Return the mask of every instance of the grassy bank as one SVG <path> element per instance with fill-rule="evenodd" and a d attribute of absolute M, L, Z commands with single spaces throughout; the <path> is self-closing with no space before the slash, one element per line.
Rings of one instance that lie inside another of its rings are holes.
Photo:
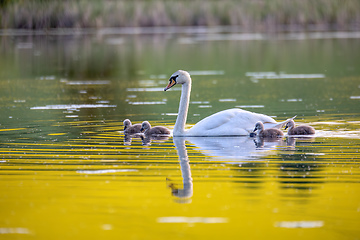
<path fill-rule="evenodd" d="M 67 1 L 43 0 L 19 0 L 11 1 L 1 0 L 1 16 L 0 29 L 38 29 L 61 28 L 90 28 L 113 27 L 146 27 L 169 26 L 216 26 L 220 25 L 231 26 L 238 26 L 246 30 L 276 30 L 288 26 L 305 30 L 315 26 L 325 29 L 347 30 L 360 28 L 360 0 L 354 0 L 233 0 L 206 1 L 202 0 L 145 0 L 141 1 L 123 0 L 116 1 L 78 0 Z"/>

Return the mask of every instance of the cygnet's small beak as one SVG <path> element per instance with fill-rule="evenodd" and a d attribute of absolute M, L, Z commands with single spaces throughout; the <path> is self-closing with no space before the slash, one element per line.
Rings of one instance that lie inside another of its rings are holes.
<path fill-rule="evenodd" d="M 166 91 L 172 87 L 176 84 L 176 82 L 174 78 L 170 78 L 169 80 L 169 84 L 164 88 L 164 91 Z"/>
<path fill-rule="evenodd" d="M 256 132 L 257 128 L 255 127 L 256 128 L 252 131 L 255 132 Z"/>
<path fill-rule="evenodd" d="M 141 127 L 140 132 L 143 132 L 144 130 L 144 128 L 142 128 Z"/>
<path fill-rule="evenodd" d="M 288 126 L 287 124 L 285 127 L 285 131 L 288 127 Z"/>
<path fill-rule="evenodd" d="M 256 135 L 256 133 L 254 132 L 252 132 L 248 135 L 251 137 L 255 137 Z"/>
<path fill-rule="evenodd" d="M 128 126 L 124 126 L 124 129 L 123 130 L 125 131 L 127 127 Z"/>

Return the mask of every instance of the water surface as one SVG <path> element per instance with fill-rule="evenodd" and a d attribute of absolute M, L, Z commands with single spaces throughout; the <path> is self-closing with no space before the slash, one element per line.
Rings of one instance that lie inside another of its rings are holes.
<path fill-rule="evenodd" d="M 231 238 L 262 239 L 266 238 L 297 239 L 359 239 L 360 209 L 359 127 L 360 75 L 360 43 L 357 34 L 289 34 L 275 35 L 208 34 L 191 32 L 187 33 L 152 35 L 93 34 L 83 35 L 0 35 L 0 149 L 0 202 L 0 236 L 17 239 L 112 238 L 141 239 L 206 239 Z M 261 141 L 249 137 L 144 139 L 138 138 L 124 138 L 122 122 L 126 117 L 137 123 L 147 120 L 153 125 L 163 125 L 172 129 L 176 119 L 180 90 L 177 86 L 166 92 L 167 79 L 178 69 L 191 71 L 193 82 L 188 120 L 189 127 L 208 115 L 224 109 L 237 107 L 269 115 L 280 121 L 296 115 L 296 122 L 312 125 L 318 133 L 312 138 L 285 138 L 278 141 Z"/>

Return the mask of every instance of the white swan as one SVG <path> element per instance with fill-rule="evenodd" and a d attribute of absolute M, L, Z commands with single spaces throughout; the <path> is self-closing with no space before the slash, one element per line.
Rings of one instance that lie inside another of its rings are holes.
<path fill-rule="evenodd" d="M 182 90 L 180 100 L 178 116 L 173 131 L 173 136 L 236 136 L 247 135 L 252 132 L 254 125 L 259 121 L 263 122 L 265 128 L 280 128 L 293 118 L 288 119 L 282 122 L 277 122 L 272 118 L 263 114 L 260 114 L 240 109 L 230 109 L 219 112 L 207 117 L 200 121 L 188 130 L 185 130 L 185 126 L 186 122 L 189 104 L 191 88 L 191 78 L 189 73 L 182 70 L 178 70 L 169 78 L 169 84 L 165 87 L 164 92 L 176 84 L 182 84 Z"/>

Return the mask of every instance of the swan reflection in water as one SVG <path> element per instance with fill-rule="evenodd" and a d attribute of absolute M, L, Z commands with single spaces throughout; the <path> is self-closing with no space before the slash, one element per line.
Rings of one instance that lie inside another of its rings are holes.
<path fill-rule="evenodd" d="M 190 168 L 189 161 L 185 144 L 185 137 L 176 137 L 172 139 L 176 148 L 179 159 L 183 181 L 183 185 L 182 189 L 176 187 L 174 183 L 172 183 L 170 179 L 167 178 L 168 185 L 172 192 L 172 195 L 178 198 L 179 203 L 191 203 L 191 198 L 193 194 L 193 187 Z M 131 145 L 132 138 L 138 138 L 142 140 L 142 145 L 147 146 L 151 145 L 152 140 L 160 141 L 164 141 L 169 139 L 169 135 L 159 136 L 153 136 L 149 135 L 147 136 L 143 134 L 124 134 L 124 145 Z"/>
<path fill-rule="evenodd" d="M 264 155 L 259 153 L 258 144 L 257 140 L 261 141 L 262 147 L 260 150 L 266 151 L 270 149 L 274 149 L 277 145 L 281 144 L 281 139 L 269 141 L 266 139 L 255 139 L 248 137 L 173 137 L 173 141 L 177 151 L 182 174 L 183 184 L 182 188 L 178 188 L 172 183 L 170 179 L 167 179 L 168 185 L 171 189 L 172 195 L 178 198 L 178 202 L 185 203 L 191 202 L 191 198 L 193 194 L 193 185 L 192 181 L 190 163 L 185 142 L 187 141 L 195 146 L 203 154 L 213 158 L 220 158 L 229 160 L 242 159 L 253 160 L 257 157 Z M 234 164 L 239 162 L 233 161 Z"/>
<path fill-rule="evenodd" d="M 193 194 L 193 184 L 189 158 L 186 146 L 186 141 L 191 145 L 197 149 L 203 154 L 212 159 L 220 159 L 227 164 L 243 164 L 245 160 L 247 163 L 259 160 L 266 155 L 279 154 L 276 150 L 280 147 L 282 150 L 290 148 L 294 149 L 296 140 L 305 140 L 304 144 L 315 139 L 311 137 L 302 138 L 296 137 L 288 137 L 286 141 L 282 138 L 262 138 L 240 137 L 173 137 L 173 141 L 177 151 L 182 174 L 183 184 L 182 188 L 176 187 L 168 178 L 167 180 L 173 196 L 177 197 L 176 201 L 180 203 L 189 203 Z"/>
<path fill-rule="evenodd" d="M 191 198 L 193 194 L 193 185 L 191 175 L 191 171 L 190 167 L 189 160 L 185 143 L 185 137 L 174 137 L 173 140 L 175 146 L 178 154 L 181 171 L 183 180 L 183 187 L 182 189 L 178 188 L 172 183 L 170 182 L 172 180 L 167 179 L 169 182 L 168 186 L 171 188 L 172 194 L 173 196 L 177 197 L 180 203 L 187 203 L 191 202 Z"/>
<path fill-rule="evenodd" d="M 204 138 L 194 137 L 188 137 L 185 139 L 193 144 L 205 155 L 215 159 L 225 159 L 230 161 L 235 160 L 255 160 L 264 155 L 268 155 L 272 153 L 277 154 L 273 151 L 279 146 L 285 145 L 282 138 L 273 138 L 269 139 L 265 138 L 255 138 L 244 136 L 242 137 L 208 137 Z"/>
<path fill-rule="evenodd" d="M 255 161 L 260 159 L 266 155 L 278 154 L 275 150 L 279 147 L 295 146 L 295 141 L 299 138 L 288 137 L 286 142 L 281 138 L 274 139 L 246 137 L 173 137 L 173 142 L 176 148 L 180 165 L 183 182 L 181 187 L 176 186 L 170 179 L 167 179 L 167 185 L 171 190 L 171 194 L 176 197 L 176 201 L 180 203 L 190 203 L 193 195 L 193 185 L 189 158 L 186 146 L 186 141 L 196 149 L 209 158 L 217 160 L 221 159 L 222 161 L 226 160 L 226 164 L 241 164 L 245 161 Z M 170 136 L 152 137 L 146 137 L 143 135 L 133 135 L 131 136 L 125 136 L 125 143 L 131 143 L 131 138 L 133 137 L 142 139 L 142 144 L 148 146 L 152 140 L 167 140 Z"/>

